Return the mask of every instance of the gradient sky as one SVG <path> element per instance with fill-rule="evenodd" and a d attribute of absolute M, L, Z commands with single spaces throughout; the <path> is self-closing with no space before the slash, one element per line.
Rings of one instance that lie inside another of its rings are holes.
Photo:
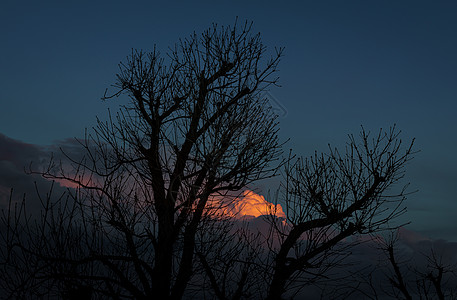
<path fill-rule="evenodd" d="M 95 116 L 105 117 L 107 106 L 115 107 L 116 103 L 104 103 L 100 99 L 106 87 L 114 82 L 117 66 L 135 47 L 150 51 L 155 44 L 163 53 L 180 38 L 186 37 L 194 31 L 200 32 L 214 23 L 232 25 L 236 17 L 254 22 L 253 30 L 261 32 L 265 44 L 272 49 L 276 46 L 285 46 L 285 55 L 280 65 L 280 88 L 271 90 L 271 94 L 287 113 L 280 119 L 282 137 L 292 139 L 287 145 L 300 155 L 309 156 L 316 150 L 326 150 L 327 143 L 341 147 L 349 133 L 358 133 L 361 125 L 373 131 L 396 124 L 407 141 L 415 136 L 417 149 L 421 151 L 408 166 L 408 180 L 418 192 L 410 196 L 407 205 L 410 209 L 404 219 L 413 221 L 410 227 L 423 235 L 457 241 L 457 132 L 457 1 L 308 1 L 300 2 L 256 1 L 192 1 L 186 2 L 122 1 L 80 1 L 70 4 L 65 1 L 4 1 L 0 5 L 0 132 L 12 139 L 36 145 L 51 145 L 71 137 L 83 137 L 84 128 L 95 125 Z"/>

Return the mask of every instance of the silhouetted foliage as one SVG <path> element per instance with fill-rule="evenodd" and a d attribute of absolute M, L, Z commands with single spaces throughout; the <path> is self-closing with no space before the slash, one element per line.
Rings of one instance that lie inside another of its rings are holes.
<path fill-rule="evenodd" d="M 387 237 L 382 235 L 374 235 L 365 244 L 372 256 L 368 265 L 362 264 L 353 267 L 339 283 L 332 286 L 331 299 L 359 298 L 376 300 L 385 299 L 457 299 L 457 262 L 455 258 L 455 251 L 440 240 L 430 240 L 426 239 L 414 241 L 406 241 L 409 239 L 401 238 L 399 232 L 388 232 Z"/>
<path fill-rule="evenodd" d="M 242 26 L 226 27 L 214 26 L 200 35 L 194 34 L 190 38 L 182 40 L 163 57 L 156 51 L 149 53 L 135 50 L 121 65 L 114 87 L 118 90 L 106 99 L 125 94 L 130 98 L 129 103 L 107 121 L 99 121 L 97 126 L 80 145 L 87 151 L 81 160 L 71 160 L 73 169 L 69 169 L 57 162 L 51 162 L 48 169 L 40 173 L 46 178 L 69 181 L 79 187 L 57 203 L 45 202 L 42 218 L 37 222 L 25 223 L 20 230 L 7 230 L 5 255 L 12 266 L 10 254 L 22 250 L 22 255 L 36 260 L 40 265 L 33 277 L 69 285 L 92 286 L 94 293 L 116 297 L 180 299 L 194 273 L 196 237 L 207 214 L 208 204 L 215 195 L 221 196 L 238 191 L 253 182 L 274 175 L 276 168 L 273 163 L 280 158 L 281 150 L 277 135 L 278 128 L 276 118 L 260 92 L 277 81 L 275 74 L 282 50 L 277 50 L 270 59 L 264 59 L 266 51 L 259 34 L 251 34 L 251 26 L 247 23 Z M 24 241 L 23 233 L 31 236 L 32 243 Z M 11 219 L 5 221 L 9 226 Z"/>
<path fill-rule="evenodd" d="M 389 271 L 386 276 L 390 285 L 383 288 L 387 295 L 401 299 L 414 299 L 418 298 L 423 299 L 457 299 L 457 278 L 455 262 L 446 262 L 442 255 L 438 255 L 433 248 L 426 253 L 421 253 L 425 260 L 420 262 L 415 262 L 410 259 L 406 261 L 398 259 L 398 236 L 393 236 L 388 240 L 381 241 L 381 249 L 385 252 L 390 266 Z"/>
<path fill-rule="evenodd" d="M 332 269 L 338 268 L 349 254 L 352 247 L 361 241 L 357 237 L 364 235 L 369 236 L 378 232 L 395 229 L 392 221 L 406 210 L 402 204 L 406 196 L 406 185 L 395 186 L 403 178 L 405 165 L 413 156 L 413 142 L 404 145 L 399 137 L 400 132 L 394 127 L 387 131 L 380 130 L 375 136 L 363 130 L 359 139 L 351 135 L 344 154 L 336 149 L 330 149 L 328 154 L 319 154 L 307 159 L 288 159 L 284 169 L 284 180 L 277 201 L 285 205 L 287 219 L 278 218 L 273 210 L 266 220 L 271 226 L 266 235 L 251 236 L 233 244 L 223 242 L 220 249 L 202 257 L 203 262 L 208 257 L 216 257 L 211 264 L 205 263 L 205 270 L 209 278 L 215 296 L 220 299 L 228 299 L 237 293 L 224 293 L 224 288 L 233 277 L 249 273 L 249 276 L 259 280 L 250 286 L 250 290 L 255 292 L 255 298 L 270 299 L 278 299 L 296 296 L 303 288 L 321 281 L 332 279 L 327 276 Z M 240 270 L 230 273 L 229 268 L 235 269 L 237 265 Z M 248 249 L 252 250 L 254 254 L 247 258 Z M 249 289 L 243 293 L 249 295 Z"/>
<path fill-rule="evenodd" d="M 52 196 L 52 190 L 40 200 L 43 208 L 39 216 L 27 213 L 25 200 L 3 212 L 1 219 L 1 287 L 8 297 L 54 297 L 68 299 L 99 298 L 128 299 L 171 299 L 194 298 L 239 299 L 292 297 L 305 287 L 327 278 L 329 271 L 340 266 L 360 236 L 397 228 L 390 222 L 404 212 L 405 186 L 397 186 L 403 177 L 405 165 L 413 156 L 413 143 L 403 144 L 395 127 L 374 135 L 362 130 L 360 138 L 351 136 L 344 152 L 331 148 L 329 152 L 304 159 L 282 158 L 282 145 L 278 139 L 278 122 L 262 93 L 267 87 L 277 84 L 276 70 L 283 50 L 278 48 L 270 59 L 263 59 L 267 52 L 258 34 L 252 34 L 250 24 L 232 27 L 214 26 L 200 35 L 195 34 L 181 41 L 163 57 L 155 50 L 151 53 L 135 50 L 120 66 L 114 93 L 104 96 L 105 101 L 124 94 L 130 101 L 106 121 L 101 121 L 80 143 L 85 155 L 81 158 L 67 156 L 67 162 L 51 161 L 43 171 L 31 170 L 46 178 L 73 184 L 64 195 Z M 222 212 L 246 186 L 275 175 L 283 169 L 283 182 L 274 201 L 285 206 L 286 219 L 278 217 L 274 210 L 263 218 L 269 229 L 263 232 Z M 441 283 L 442 274 L 437 266 L 438 272 L 426 275 L 436 287 Z M 399 274 L 391 282 L 401 284 Z"/>
<path fill-rule="evenodd" d="M 285 182 L 282 195 L 286 208 L 287 222 L 271 218 L 273 233 L 280 242 L 279 247 L 272 247 L 272 277 L 267 299 L 278 299 L 287 291 L 297 291 L 305 285 L 313 282 L 337 265 L 348 252 L 344 251 L 354 244 L 349 241 L 350 236 L 366 235 L 391 228 L 390 221 L 405 211 L 401 204 L 405 198 L 405 187 L 395 188 L 395 184 L 403 177 L 405 164 L 413 157 L 412 142 L 404 147 L 399 137 L 399 132 L 393 127 L 387 132 L 380 130 L 378 134 L 373 136 L 362 130 L 359 140 L 351 134 L 344 153 L 332 148 L 328 154 L 317 154 L 307 159 L 299 159 L 288 165 L 285 170 Z"/>

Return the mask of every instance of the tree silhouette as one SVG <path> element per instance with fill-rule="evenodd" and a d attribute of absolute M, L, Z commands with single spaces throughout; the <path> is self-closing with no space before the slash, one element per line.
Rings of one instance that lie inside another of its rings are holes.
<path fill-rule="evenodd" d="M 403 178 L 405 164 L 413 157 L 413 142 L 403 147 L 397 128 L 393 127 L 387 131 L 380 130 L 378 134 L 374 136 L 362 129 L 359 140 L 351 134 L 344 153 L 332 148 L 327 155 L 319 154 L 307 159 L 300 159 L 288 165 L 285 171 L 285 185 L 283 191 L 283 196 L 286 208 L 287 224 L 276 218 L 269 219 L 273 228 L 272 233 L 281 241 L 279 246 L 272 249 L 272 275 L 267 299 L 279 299 L 282 294 L 296 286 L 297 291 L 304 285 L 324 276 L 328 270 L 338 265 L 340 258 L 347 254 L 346 250 L 354 244 L 348 240 L 351 236 L 372 234 L 379 231 L 395 228 L 390 224 L 393 219 L 405 211 L 401 205 L 406 196 L 405 191 L 406 187 L 393 188 Z M 298 288 L 296 282 L 301 282 Z"/>
<path fill-rule="evenodd" d="M 455 263 L 446 262 L 442 255 L 438 255 L 433 248 L 427 253 L 421 253 L 426 262 L 412 264 L 411 261 L 403 261 L 398 258 L 398 252 L 400 252 L 398 248 L 399 239 L 398 234 L 390 236 L 390 239 L 380 241 L 380 248 L 385 254 L 389 263 L 389 270 L 386 274 L 388 284 L 385 284 L 383 288 L 387 295 L 400 299 L 413 299 L 418 297 L 422 299 L 457 299 L 457 288 L 456 290 L 457 277 L 455 272 L 456 268 Z"/>
<path fill-rule="evenodd" d="M 318 154 L 308 159 L 283 158 L 276 117 L 261 92 L 277 83 L 276 71 L 283 50 L 278 48 L 270 59 L 263 59 L 267 52 L 258 34 L 252 34 L 250 24 L 227 27 L 213 26 L 201 35 L 195 34 L 181 41 L 163 57 L 155 50 L 149 54 L 135 49 L 120 68 L 112 95 L 105 93 L 104 100 L 127 96 L 128 103 L 106 121 L 101 121 L 80 143 L 85 155 L 78 158 L 67 155 L 65 161 L 52 159 L 43 171 L 31 170 L 46 178 L 69 183 L 74 187 L 56 198 L 51 189 L 45 197 L 38 194 L 43 208 L 39 216 L 28 214 L 25 200 L 3 212 L 1 219 L 1 288 L 11 298 L 53 296 L 62 298 L 165 299 L 200 298 L 239 299 L 255 298 L 278 299 L 295 295 L 305 286 L 322 278 L 342 261 L 352 245 L 350 237 L 392 229 L 391 221 L 403 212 L 404 188 L 395 186 L 403 177 L 405 165 L 413 155 L 412 144 L 403 144 L 395 127 L 374 136 L 362 130 L 360 139 L 351 136 L 344 153 L 332 148 L 328 154 Z M 275 175 L 284 167 L 283 182 L 275 201 L 285 205 L 286 219 L 277 217 L 273 207 L 269 216 L 265 216 L 269 232 L 260 232 L 222 212 L 243 189 L 255 182 Z"/>
<path fill-rule="evenodd" d="M 278 128 L 276 118 L 261 95 L 261 91 L 277 82 L 275 75 L 282 50 L 278 49 L 270 59 L 264 59 L 266 48 L 262 43 L 259 34 L 251 34 L 251 27 L 247 22 L 244 26 L 224 27 L 214 26 L 200 35 L 195 34 L 181 41 L 163 58 L 155 49 L 151 54 L 136 50 L 121 64 L 115 85 L 116 91 L 105 99 L 127 94 L 130 102 L 107 121 L 99 121 L 97 127 L 81 143 L 86 155 L 80 160 L 71 159 L 73 170 L 54 161 L 40 174 L 46 178 L 69 181 L 78 186 L 77 190 L 56 203 L 44 201 L 45 210 L 39 223 L 27 223 L 20 231 L 32 235 L 31 243 L 24 243 L 19 232 L 11 228 L 6 238 L 7 256 L 17 248 L 26 256 L 36 258 L 41 264 L 35 278 L 42 277 L 63 285 L 92 286 L 95 293 L 118 297 L 181 299 L 193 274 L 196 244 L 196 235 L 200 231 L 212 198 L 238 191 L 253 182 L 274 175 L 276 168 L 273 163 L 280 158 L 281 150 L 277 134 Z"/>
<path fill-rule="evenodd" d="M 457 284 L 455 252 L 449 245 L 445 248 L 441 240 L 427 240 L 409 241 L 401 236 L 400 231 L 390 231 L 385 235 L 374 235 L 364 244 L 371 254 L 370 261 L 363 264 L 363 260 L 355 260 L 356 266 L 343 271 L 340 277 L 341 281 L 327 286 L 326 298 L 337 299 L 369 299 L 373 300 L 384 299 L 457 299 Z"/>
<path fill-rule="evenodd" d="M 365 235 L 369 236 L 381 231 L 391 230 L 397 227 L 391 222 L 406 210 L 402 205 L 407 194 L 405 186 L 395 186 L 403 178 L 405 165 L 413 156 L 413 142 L 404 145 L 399 137 L 400 133 L 394 126 L 387 131 L 381 130 L 375 135 L 362 130 L 359 138 L 351 135 L 345 153 L 333 148 L 326 154 L 319 154 L 307 159 L 295 159 L 290 156 L 284 168 L 284 179 L 277 200 L 285 206 L 286 219 L 278 218 L 274 210 L 265 220 L 271 225 L 267 234 L 258 236 L 242 231 L 244 236 L 249 235 L 244 240 L 233 243 L 223 243 L 224 248 L 215 252 L 219 255 L 212 259 L 211 264 L 205 264 L 205 270 L 215 297 L 219 299 L 229 299 L 237 293 L 224 293 L 224 289 L 233 278 L 239 276 L 233 285 L 243 288 L 243 270 L 249 270 L 249 276 L 258 280 L 249 284 L 251 291 L 255 291 L 255 297 L 263 299 L 279 299 L 296 296 L 301 289 L 324 279 L 328 280 L 329 271 L 341 265 L 349 254 L 349 250 L 359 242 L 358 236 Z M 228 267 L 239 270 L 226 275 L 225 263 L 232 261 Z M 243 295 L 250 295 L 248 288 Z M 246 258 L 251 250 L 254 254 Z M 244 252 L 238 249 L 244 247 Z"/>

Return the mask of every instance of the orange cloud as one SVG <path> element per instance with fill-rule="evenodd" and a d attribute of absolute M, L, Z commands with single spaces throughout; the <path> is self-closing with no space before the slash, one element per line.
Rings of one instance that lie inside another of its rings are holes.
<path fill-rule="evenodd" d="M 246 189 L 240 197 L 236 198 L 224 207 L 219 209 L 223 211 L 221 213 L 227 216 L 238 218 L 251 217 L 258 217 L 264 215 L 268 215 L 272 214 L 278 217 L 283 218 L 287 218 L 280 204 L 276 204 L 276 205 L 265 200 L 264 196 L 255 193 L 255 192 Z"/>
<path fill-rule="evenodd" d="M 286 216 L 281 205 L 268 202 L 265 197 L 249 190 L 245 190 L 240 196 L 235 198 L 229 197 L 221 197 L 217 196 L 212 199 L 209 206 L 211 211 L 211 214 L 216 215 L 230 217 L 238 219 L 249 218 L 256 218 L 263 215 L 273 215 L 279 218 L 286 218 Z M 82 186 L 74 181 L 63 179 L 52 179 L 62 187 L 77 189 L 77 188 Z M 90 178 L 79 177 L 79 181 L 87 186 L 97 186 L 97 184 Z"/>

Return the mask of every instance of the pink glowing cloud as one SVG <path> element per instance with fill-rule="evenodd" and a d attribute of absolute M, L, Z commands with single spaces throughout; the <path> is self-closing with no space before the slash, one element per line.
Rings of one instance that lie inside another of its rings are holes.
<path fill-rule="evenodd" d="M 223 215 L 240 219 L 241 218 L 252 217 L 256 218 L 263 215 L 274 215 L 280 218 L 287 218 L 280 204 L 274 204 L 269 202 L 261 195 L 249 190 L 245 190 L 242 195 L 236 198 L 225 206 L 218 209 Z"/>

